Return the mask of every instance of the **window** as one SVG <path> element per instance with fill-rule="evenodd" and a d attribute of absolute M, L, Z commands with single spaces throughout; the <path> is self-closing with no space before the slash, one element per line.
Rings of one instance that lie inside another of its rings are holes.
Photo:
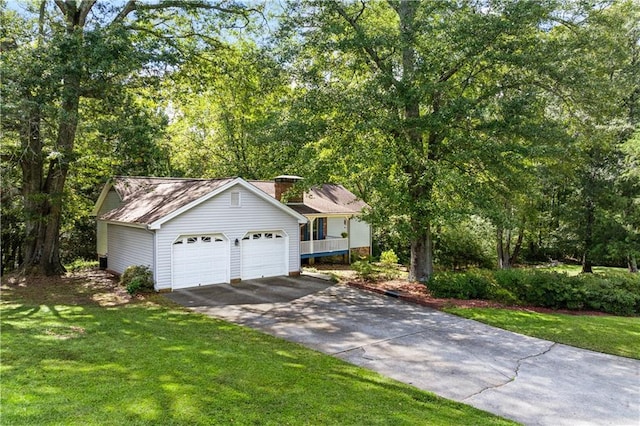
<path fill-rule="evenodd" d="M 187 244 L 193 244 L 197 242 L 198 238 L 196 237 L 188 237 L 187 240 Z"/>
<path fill-rule="evenodd" d="M 318 218 L 314 221 L 313 226 L 313 239 L 316 240 L 321 240 L 325 239 L 325 231 L 324 227 L 325 223 L 325 219 L 323 218 Z"/>
<path fill-rule="evenodd" d="M 202 242 L 205 243 L 210 243 L 212 241 L 210 236 L 202 236 L 201 239 Z"/>
<path fill-rule="evenodd" d="M 232 191 L 230 195 L 231 199 L 231 207 L 240 207 L 241 203 L 241 201 L 240 192 L 236 191 Z"/>
<path fill-rule="evenodd" d="M 264 238 L 268 239 L 272 239 L 273 237 L 273 233 L 265 233 L 264 236 Z"/>
<path fill-rule="evenodd" d="M 183 244 L 183 240 L 181 239 L 176 241 L 175 240 L 174 245 L 176 245 Z"/>
<path fill-rule="evenodd" d="M 254 235 L 253 233 L 252 239 L 256 240 L 261 238 L 262 236 L 263 235 L 259 233 L 255 233 Z"/>

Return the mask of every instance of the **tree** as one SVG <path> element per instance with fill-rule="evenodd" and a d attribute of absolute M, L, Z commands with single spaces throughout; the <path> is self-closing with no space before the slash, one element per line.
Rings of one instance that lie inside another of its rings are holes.
<path fill-rule="evenodd" d="M 323 136 L 308 145 L 313 168 L 323 173 L 333 162 L 349 164 L 350 175 L 367 174 L 366 184 L 375 191 L 368 198 L 373 208 L 370 217 L 376 223 L 392 222 L 411 245 L 410 279 L 424 281 L 433 273 L 432 228 L 465 201 L 471 185 L 484 175 L 488 162 L 505 163 L 499 154 L 514 141 L 543 139 L 534 137 L 537 129 L 544 135 L 544 120 L 537 120 L 545 106 L 538 96 L 544 78 L 543 65 L 549 61 L 540 54 L 540 42 L 546 36 L 541 25 L 550 18 L 551 7 L 541 2 L 418 2 L 403 0 L 384 2 L 298 2 L 287 13 L 294 18 L 282 27 L 290 31 L 289 42 L 303 41 L 294 66 L 299 70 L 297 83 L 306 98 L 314 97 L 322 108 L 319 117 L 325 125 Z"/>
<path fill-rule="evenodd" d="M 3 100 L 5 104 L 3 126 L 10 134 L 17 135 L 19 142 L 14 153 L 21 170 L 21 190 L 24 220 L 24 233 L 22 267 L 28 273 L 58 274 L 64 270 L 60 260 L 60 230 L 64 207 L 63 199 L 68 174 L 77 158 L 76 136 L 81 117 L 81 103 L 83 99 L 107 99 L 113 86 L 124 85 L 145 70 L 147 78 L 163 74 L 165 64 L 176 64 L 182 48 L 189 47 L 188 41 L 204 33 L 213 41 L 215 24 L 226 18 L 231 25 L 239 17 L 246 17 L 249 11 L 232 3 L 200 1 L 166 1 L 158 3 L 144 3 L 131 0 L 117 6 L 92 0 L 57 0 L 50 2 L 44 0 L 33 6 L 27 5 L 24 14 L 8 13 L 13 24 L 3 28 L 2 48 Z M 199 20 L 199 11 L 206 11 L 211 20 Z"/>
<path fill-rule="evenodd" d="M 173 116 L 169 129 L 173 155 L 172 164 L 176 174 L 197 177 L 241 176 L 247 179 L 258 179 L 271 178 L 279 174 L 288 173 L 296 153 L 295 145 L 282 134 L 283 130 L 280 124 L 291 112 L 284 100 L 291 96 L 287 75 L 265 50 L 248 41 L 238 41 L 233 45 L 212 55 L 205 52 L 182 65 L 180 70 L 167 81 L 165 95 L 169 101 Z"/>
<path fill-rule="evenodd" d="M 618 216 L 623 206 L 622 200 L 634 195 L 621 192 L 622 187 L 616 184 L 625 169 L 621 147 L 631 135 L 639 122 L 640 96 L 640 26 L 640 9 L 635 2 L 624 1 L 584 10 L 571 10 L 563 25 L 555 27 L 551 33 L 551 42 L 560 53 L 555 67 L 558 71 L 554 78 L 559 88 L 556 100 L 556 112 L 569 130 L 573 147 L 571 159 L 572 172 L 570 176 L 571 188 L 567 196 L 567 206 L 562 217 L 573 228 L 575 245 L 579 248 L 584 272 L 591 272 L 595 253 L 604 251 L 598 248 L 606 241 L 608 245 L 613 244 L 612 235 L 609 231 L 613 225 L 612 218 Z M 629 191 L 634 186 L 626 186 Z"/>

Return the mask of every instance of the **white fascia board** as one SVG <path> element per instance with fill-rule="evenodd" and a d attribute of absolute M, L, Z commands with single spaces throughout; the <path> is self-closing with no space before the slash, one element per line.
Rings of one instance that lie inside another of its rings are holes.
<path fill-rule="evenodd" d="M 152 229 L 147 226 L 147 225 L 139 223 L 124 222 L 108 220 L 104 220 L 98 219 L 99 222 L 102 222 L 108 224 L 122 226 L 143 229 L 148 230 Z"/>
<path fill-rule="evenodd" d="M 113 186 L 112 182 L 107 182 L 103 188 L 101 192 L 99 197 L 94 206 L 94 208 L 90 214 L 90 216 L 92 216 L 97 217 L 99 213 L 101 207 Z"/>
<path fill-rule="evenodd" d="M 242 179 L 243 178 L 235 178 L 235 179 L 203 196 L 148 225 L 148 229 L 160 229 L 163 224 L 172 219 L 223 192 L 237 185 L 240 185 L 257 196 L 279 208 L 290 215 L 295 217 L 299 223 L 306 223 L 307 219 L 303 216 L 281 203 L 266 193 Z"/>
<path fill-rule="evenodd" d="M 359 213 L 316 213 L 312 214 L 306 214 L 305 216 L 310 219 L 313 218 L 356 218 L 362 214 Z"/>

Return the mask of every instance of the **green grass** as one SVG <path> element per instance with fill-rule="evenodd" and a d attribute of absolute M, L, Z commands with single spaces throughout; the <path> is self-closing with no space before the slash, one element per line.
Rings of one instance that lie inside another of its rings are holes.
<path fill-rule="evenodd" d="M 561 272 L 565 273 L 570 276 L 575 276 L 581 273 L 582 269 L 582 265 L 560 264 L 557 266 L 541 268 L 539 269 L 550 271 Z M 628 272 L 627 268 L 608 267 L 602 266 L 593 266 L 593 273 L 619 272 Z"/>
<path fill-rule="evenodd" d="M 531 336 L 590 350 L 626 357 L 640 359 L 640 317 L 601 316 L 579 315 L 551 314 L 514 310 L 490 308 L 452 308 L 444 309 L 450 313 L 508 330 Z"/>
<path fill-rule="evenodd" d="M 3 286 L 1 313 L 1 391 L 2 424 L 65 425 L 228 424 L 294 425 L 305 424 L 507 424 L 511 422 L 473 408 L 435 396 L 295 344 L 247 329 L 186 311 L 157 296 L 128 300 L 126 294 L 112 299 L 98 294 L 91 285 L 63 282 L 41 286 L 27 293 L 14 286 Z"/>

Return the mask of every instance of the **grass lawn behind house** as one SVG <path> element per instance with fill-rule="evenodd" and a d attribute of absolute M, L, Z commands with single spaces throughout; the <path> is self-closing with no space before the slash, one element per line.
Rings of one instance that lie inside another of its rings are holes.
<path fill-rule="evenodd" d="M 2 424 L 64 425 L 183 424 L 368 424 L 408 424 L 512 424 L 505 420 L 467 406 L 443 399 L 295 344 L 244 328 L 189 312 L 172 305 L 160 296 L 149 296 L 142 300 L 129 300 L 127 296 L 110 297 L 107 290 L 76 276 L 49 283 L 22 282 L 22 286 L 3 285 L 1 319 Z"/>
<path fill-rule="evenodd" d="M 558 264 L 560 265 L 549 267 L 541 268 L 541 269 L 550 271 L 559 272 L 565 273 L 570 276 L 575 276 L 581 273 L 582 269 L 582 266 L 578 264 Z M 593 273 L 619 272 L 629 272 L 626 268 L 613 267 L 599 266 L 593 266 Z"/>
<path fill-rule="evenodd" d="M 579 315 L 553 314 L 516 310 L 489 308 L 467 308 L 451 307 L 443 310 L 450 313 L 515 332 L 573 346 L 605 353 L 632 358 L 640 359 L 640 317 L 634 317 Z"/>

